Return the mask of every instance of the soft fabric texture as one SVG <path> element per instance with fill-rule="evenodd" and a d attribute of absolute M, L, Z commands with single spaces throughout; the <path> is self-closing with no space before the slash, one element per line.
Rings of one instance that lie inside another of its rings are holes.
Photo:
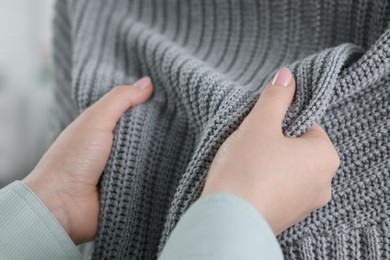
<path fill-rule="evenodd" d="M 271 228 L 259 213 L 256 208 L 244 200 L 234 195 L 227 193 L 213 193 L 198 200 L 186 211 L 180 219 L 170 235 L 158 260 L 222 260 L 245 260 L 262 259 L 283 260 L 282 252 L 280 247 Z"/>
<path fill-rule="evenodd" d="M 54 216 L 32 190 L 20 181 L 16 181 L 0 190 L 0 259 L 5 260 L 12 260 L 27 259 L 34 260 L 57 259 L 71 259 L 73 260 L 82 259 L 82 256 L 73 242 Z"/>
<path fill-rule="evenodd" d="M 55 20 L 56 106 L 53 112 L 53 136 L 57 135 L 71 120 L 117 84 L 129 84 L 145 74 L 151 77 L 155 87 L 154 95 L 148 102 L 127 112 L 117 126 L 112 154 L 101 181 L 101 210 L 99 232 L 95 242 L 92 259 L 154 259 L 181 216 L 200 195 L 209 167 L 220 145 L 237 127 L 253 106 L 266 83 L 280 66 L 288 66 L 296 77 L 297 87 L 295 98 L 286 115 L 282 128 L 287 136 L 301 136 L 316 122 L 326 129 L 340 156 L 341 165 L 333 182 L 333 194 L 331 202 L 325 207 L 310 214 L 306 219 L 282 233 L 278 238 L 286 259 L 381 259 L 390 257 L 389 181 L 390 131 L 390 2 L 383 0 L 352 1 L 318 0 L 191 0 L 118 0 L 114 1 L 94 0 L 59 0 Z"/>
<path fill-rule="evenodd" d="M 179 260 L 186 259 L 190 260 L 219 259 L 233 260 L 238 259 L 246 260 L 257 259 L 283 259 L 282 252 L 278 243 L 271 229 L 265 220 L 253 206 L 241 198 L 228 193 L 216 193 L 198 200 L 183 215 L 171 234 L 158 260 Z M 17 259 L 42 260 L 46 259 L 67 260 L 83 260 L 79 250 L 56 219 L 32 190 L 20 181 L 16 181 L 0 190 L 0 259 Z M 246 239 L 250 240 L 246 243 L 239 243 Z"/>

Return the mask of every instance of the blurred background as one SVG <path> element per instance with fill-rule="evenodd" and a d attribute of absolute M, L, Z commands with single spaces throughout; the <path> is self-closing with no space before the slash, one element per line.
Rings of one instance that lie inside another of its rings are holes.
<path fill-rule="evenodd" d="M 53 79 L 52 75 L 51 46 L 51 24 L 53 13 L 54 0 L 0 0 L 0 31 L 1 35 L 0 42 L 0 188 L 16 179 L 21 179 L 30 172 L 45 151 L 48 128 L 48 117 L 49 109 L 52 99 Z"/>

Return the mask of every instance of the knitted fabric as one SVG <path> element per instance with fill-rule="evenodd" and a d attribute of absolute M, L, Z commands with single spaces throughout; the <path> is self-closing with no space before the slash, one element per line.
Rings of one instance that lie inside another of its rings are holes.
<path fill-rule="evenodd" d="M 221 144 L 238 126 L 254 105 L 261 91 L 278 67 L 288 66 L 296 77 L 297 88 L 294 100 L 285 117 L 282 127 L 285 135 L 297 137 L 304 133 L 316 122 L 324 127 L 339 153 L 341 165 L 332 183 L 333 193 L 331 202 L 277 237 L 286 259 L 390 259 L 390 115 L 390 2 L 385 0 L 315 0 L 164 0 L 59 0 L 56 6 L 54 52 L 57 87 L 55 91 L 56 101 L 52 120 L 53 136 L 57 135 L 72 119 L 116 85 L 129 84 L 145 74 L 151 77 L 156 91 L 149 101 L 126 112 L 117 125 L 112 153 L 101 181 L 101 207 L 99 231 L 95 241 L 92 259 L 155 259 L 180 217 L 200 195 L 212 160 Z"/>

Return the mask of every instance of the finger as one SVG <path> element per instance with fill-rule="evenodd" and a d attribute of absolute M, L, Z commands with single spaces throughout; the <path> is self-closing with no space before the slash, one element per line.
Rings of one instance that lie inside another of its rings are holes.
<path fill-rule="evenodd" d="M 308 138 L 322 139 L 327 141 L 331 141 L 330 140 L 326 132 L 319 124 L 315 123 L 306 133 L 301 136 L 301 138 L 307 139 Z"/>
<path fill-rule="evenodd" d="M 115 127 L 122 114 L 132 107 L 136 106 L 146 101 L 151 95 L 153 91 L 153 86 L 150 77 L 143 77 L 132 85 L 128 86 L 124 85 L 115 87 L 89 108 L 83 113 L 85 119 L 91 124 L 96 127 L 114 130 Z"/>
<path fill-rule="evenodd" d="M 330 201 L 332 197 L 332 190 L 330 185 L 329 183 L 329 187 L 328 187 L 320 193 L 317 203 L 316 208 L 321 208 L 327 205 Z"/>
<path fill-rule="evenodd" d="M 340 158 L 337 151 L 328 135 L 324 129 L 318 124 L 314 124 L 305 134 L 300 137 L 302 139 L 311 139 L 312 147 L 317 148 L 319 153 L 321 154 L 322 162 L 326 162 L 326 165 L 330 173 L 330 177 L 334 177 L 335 173 L 340 165 Z"/>
<path fill-rule="evenodd" d="M 282 132 L 281 126 L 285 115 L 289 106 L 293 99 L 295 91 L 295 82 L 294 78 L 289 69 L 284 67 L 280 69 L 274 78 L 264 90 L 261 94 L 259 99 L 254 107 L 251 112 L 252 116 L 257 120 L 263 124 L 267 124 L 269 129 L 273 132 L 283 133 Z"/>

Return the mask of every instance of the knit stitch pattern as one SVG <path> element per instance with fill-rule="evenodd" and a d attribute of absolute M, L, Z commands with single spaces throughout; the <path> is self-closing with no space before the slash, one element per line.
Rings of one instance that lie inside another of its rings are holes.
<path fill-rule="evenodd" d="M 59 0 L 56 5 L 56 14 L 54 23 L 55 73 L 57 85 L 55 91 L 56 105 L 53 109 L 51 140 L 78 115 L 116 85 L 133 83 L 139 77 L 147 75 L 151 77 L 156 91 L 149 101 L 126 112 L 116 127 L 112 153 L 101 180 L 101 207 L 99 231 L 94 244 L 92 259 L 155 259 L 180 217 L 200 195 L 211 163 L 220 145 L 239 125 L 252 108 L 263 88 L 280 66 L 288 66 L 294 74 L 297 84 L 296 94 L 283 122 L 282 128 L 285 135 L 295 137 L 302 135 L 315 123 L 319 123 L 327 132 L 341 158 L 341 165 L 332 183 L 333 191 L 331 202 L 277 237 L 286 259 L 390 259 L 390 119 L 390 2 L 385 0 L 279 0 L 114 0 Z"/>

